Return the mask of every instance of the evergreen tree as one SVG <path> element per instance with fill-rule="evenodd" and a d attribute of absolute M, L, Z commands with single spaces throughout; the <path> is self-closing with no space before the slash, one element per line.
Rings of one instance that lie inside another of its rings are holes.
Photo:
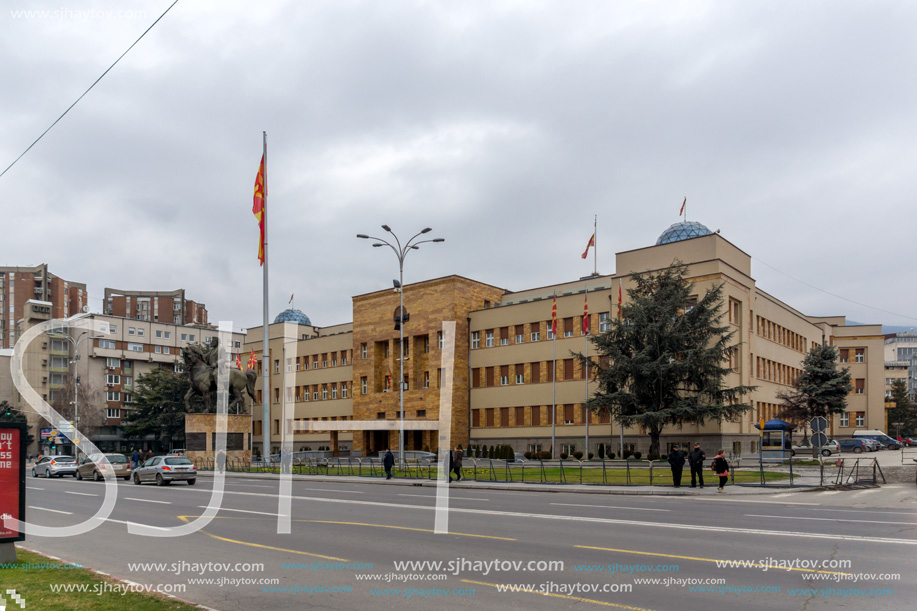
<path fill-rule="evenodd" d="M 722 420 L 738 416 L 752 407 L 739 401 L 755 387 L 748 386 L 725 387 L 724 382 L 729 372 L 728 359 L 735 347 L 732 343 L 734 332 L 720 322 L 723 314 L 722 285 L 712 288 L 689 309 L 692 286 L 686 279 L 685 265 L 677 264 L 656 274 L 633 274 L 634 288 L 628 290 L 629 302 L 622 306 L 622 320 L 613 320 L 609 332 L 591 337 L 600 357 L 600 363 L 590 363 L 590 368 L 597 372 L 598 390 L 586 405 L 597 414 L 608 413 L 623 426 L 642 426 L 651 437 L 650 453 L 659 453 L 659 438 L 664 426 Z"/>
<path fill-rule="evenodd" d="M 848 367 L 840 370 L 837 365 L 838 351 L 833 346 L 821 345 L 813 348 L 808 352 L 803 361 L 803 373 L 794 381 L 792 390 L 779 392 L 776 397 L 781 401 L 780 418 L 795 426 L 803 427 L 816 417 L 821 416 L 830 419 L 831 415 L 844 412 L 847 404 L 846 398 L 853 389 Z"/>
<path fill-rule="evenodd" d="M 191 385 L 184 376 L 177 375 L 165 369 L 159 368 L 138 377 L 135 381 L 135 389 L 133 401 L 129 404 L 125 420 L 124 432 L 126 437 L 143 437 L 151 434 L 165 439 L 184 441 L 184 418 L 185 412 L 184 397 Z M 204 411 L 203 401 L 196 395 L 192 400 L 192 408 L 196 411 Z"/>
<path fill-rule="evenodd" d="M 906 382 L 902 379 L 895 379 L 891 386 L 891 397 L 886 401 L 895 404 L 894 408 L 888 410 L 889 435 L 896 435 L 903 434 L 909 436 L 917 432 L 917 405 L 911 403 Z M 900 423 L 900 426 L 895 426 L 895 423 Z"/>
<path fill-rule="evenodd" d="M 24 423 L 27 424 L 27 419 L 25 415 L 22 411 L 12 408 L 5 399 L 4 401 L 0 401 L 0 422 Z M 27 426 L 24 437 L 21 441 L 26 448 L 31 445 L 35 439 L 31 432 L 32 426 Z"/>

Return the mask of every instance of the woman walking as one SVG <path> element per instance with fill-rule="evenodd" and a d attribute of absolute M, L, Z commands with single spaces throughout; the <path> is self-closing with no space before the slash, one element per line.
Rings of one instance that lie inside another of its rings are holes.
<path fill-rule="evenodd" d="M 724 455 L 726 450 L 722 449 L 719 449 L 713 461 L 712 468 L 719 478 L 719 482 L 718 493 L 724 493 L 724 488 L 728 481 L 729 473 L 729 465 Z"/>

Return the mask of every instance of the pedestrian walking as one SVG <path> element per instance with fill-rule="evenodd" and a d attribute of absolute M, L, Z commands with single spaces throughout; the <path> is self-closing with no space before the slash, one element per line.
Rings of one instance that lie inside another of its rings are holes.
<path fill-rule="evenodd" d="M 139 465 L 140 457 L 139 451 L 135 448 L 132 449 L 131 458 L 132 469 L 137 469 Z"/>
<path fill-rule="evenodd" d="M 148 449 L 146 453 L 146 460 L 148 460 L 153 457 L 153 453 L 151 449 Z"/>
<path fill-rule="evenodd" d="M 705 458 L 705 454 L 701 449 L 700 444 L 696 443 L 693 450 L 688 456 L 688 460 L 691 472 L 691 488 L 695 488 L 697 483 L 699 483 L 700 488 L 704 488 L 703 471 L 703 465 Z"/>
<path fill-rule="evenodd" d="M 456 448 L 453 454 L 453 470 L 456 477 L 456 481 L 461 481 L 462 477 L 462 471 L 463 451 L 460 444 Z"/>
<path fill-rule="evenodd" d="M 718 492 L 721 493 L 725 492 L 724 487 L 728 481 L 729 473 L 729 465 L 724 455 L 726 451 L 723 449 L 719 449 L 713 461 L 712 468 L 719 478 L 719 483 Z"/>
<path fill-rule="evenodd" d="M 386 480 L 392 479 L 392 475 L 391 470 L 394 465 L 394 457 L 389 448 L 387 448 L 384 455 L 383 460 L 383 465 L 386 475 Z"/>
<path fill-rule="evenodd" d="M 685 461 L 685 455 L 680 450 L 677 445 L 674 445 L 668 457 L 668 461 L 670 465 L 672 473 L 674 488 L 680 488 L 683 468 Z"/>

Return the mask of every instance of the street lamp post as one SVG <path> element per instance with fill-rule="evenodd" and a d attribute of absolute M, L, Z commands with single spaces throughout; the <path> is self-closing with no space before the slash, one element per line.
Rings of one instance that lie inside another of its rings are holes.
<path fill-rule="evenodd" d="M 399 332 L 400 356 L 399 360 L 400 366 L 399 389 L 400 420 L 399 435 L 399 449 L 400 463 L 403 469 L 404 463 L 404 329 L 405 315 L 403 293 L 403 273 L 404 261 L 409 251 L 419 249 L 419 245 L 423 243 L 438 243 L 445 242 L 444 238 L 438 238 L 413 242 L 418 237 L 433 230 L 428 227 L 411 237 L 403 246 L 397 236 L 388 225 L 382 225 L 383 229 L 391 234 L 395 241 L 394 245 L 384 239 L 363 234 L 357 234 L 357 238 L 377 240 L 373 247 L 388 246 L 394 251 L 399 263 L 399 283 L 398 288 L 400 299 L 400 305 L 398 311 L 397 323 Z"/>
<path fill-rule="evenodd" d="M 68 334 L 60 333 L 49 333 L 49 336 L 55 339 L 65 339 L 73 346 L 74 356 L 72 362 L 74 366 L 73 376 L 74 388 L 74 413 L 73 428 L 71 431 L 71 440 L 74 446 L 74 455 L 77 460 L 79 457 L 79 449 L 74 438 L 75 432 L 79 430 L 78 395 L 79 380 L 77 367 L 79 358 L 78 348 L 84 339 L 96 339 L 96 336 L 89 336 L 87 331 L 83 331 L 75 339 Z"/>

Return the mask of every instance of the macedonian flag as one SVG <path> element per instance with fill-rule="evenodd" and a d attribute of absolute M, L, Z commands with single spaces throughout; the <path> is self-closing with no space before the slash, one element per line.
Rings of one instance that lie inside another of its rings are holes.
<path fill-rule="evenodd" d="M 250 357 L 248 361 L 248 364 L 247 369 L 251 370 L 252 369 L 256 369 L 257 365 L 257 358 L 255 354 L 255 351 L 252 349 Z"/>
<path fill-rule="evenodd" d="M 264 245 L 265 247 L 265 229 L 264 182 L 264 157 L 262 157 L 254 188 L 254 199 L 252 212 L 258 221 L 260 233 L 258 257 L 261 265 L 263 266 L 265 258 Z"/>

